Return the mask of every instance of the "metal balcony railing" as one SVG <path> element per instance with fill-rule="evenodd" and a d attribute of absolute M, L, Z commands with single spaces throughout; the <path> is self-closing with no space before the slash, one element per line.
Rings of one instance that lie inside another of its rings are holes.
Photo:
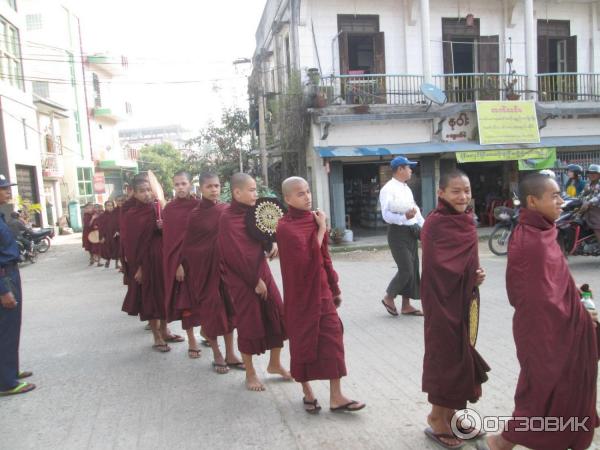
<path fill-rule="evenodd" d="M 549 74 L 537 74 L 538 97 L 538 101 L 543 102 L 568 101 L 600 101 L 600 74 L 588 73 L 553 73 Z"/>
<path fill-rule="evenodd" d="M 411 105 L 425 102 L 419 88 L 423 82 L 423 75 L 394 75 L 370 74 L 368 75 L 337 75 L 321 78 L 319 89 L 320 94 L 327 105 L 335 104 L 360 105 L 386 104 L 391 105 Z"/>
<path fill-rule="evenodd" d="M 42 173 L 44 177 L 51 178 L 60 178 L 64 176 L 64 170 L 61 156 L 55 153 L 43 153 L 42 156 Z"/>
<path fill-rule="evenodd" d="M 468 103 L 480 100 L 515 100 L 521 97 L 526 92 L 527 76 L 519 74 L 485 73 L 466 73 L 464 74 L 452 74 L 434 75 L 434 84 L 439 88 L 445 92 L 449 103 Z"/>

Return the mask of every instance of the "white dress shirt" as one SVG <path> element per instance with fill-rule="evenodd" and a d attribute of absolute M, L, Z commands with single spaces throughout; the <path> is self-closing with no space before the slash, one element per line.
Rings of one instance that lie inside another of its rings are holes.
<path fill-rule="evenodd" d="M 407 184 L 392 177 L 380 191 L 379 198 L 383 220 L 387 223 L 392 224 L 410 226 L 417 224 L 422 227 L 424 223 L 424 219 L 419 208 L 416 204 L 414 200 L 413 194 L 410 188 Z M 396 203 L 399 199 L 404 204 L 414 205 L 417 211 L 416 215 L 411 219 L 407 219 L 405 213 L 393 212 L 390 209 L 390 204 L 393 198 Z"/>

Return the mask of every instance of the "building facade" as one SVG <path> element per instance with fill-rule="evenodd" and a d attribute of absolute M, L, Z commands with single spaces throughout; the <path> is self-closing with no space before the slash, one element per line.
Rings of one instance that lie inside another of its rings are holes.
<path fill-rule="evenodd" d="M 383 228 L 377 200 L 380 187 L 390 178 L 389 162 L 397 153 L 406 155 L 420 163 L 411 184 L 418 202 L 426 212 L 436 206 L 435 189 L 441 171 L 458 165 L 469 174 L 474 187 L 476 212 L 486 218 L 493 201 L 508 202 L 524 171 L 517 152 L 503 152 L 505 160 L 490 159 L 491 154 L 461 164 L 463 152 L 543 148 L 556 155 L 557 171 L 569 163 L 600 162 L 600 36 L 598 3 L 594 1 L 483 0 L 475 3 L 458 0 L 269 0 L 257 31 L 251 91 L 258 124 L 257 132 L 266 134 L 261 144 L 272 167 L 287 150 L 276 140 L 268 141 L 269 130 L 282 135 L 282 125 L 269 125 L 271 99 L 286 96 L 295 72 L 301 76 L 304 101 L 309 102 L 306 147 L 296 153 L 303 163 L 296 166 L 310 180 L 317 205 L 330 213 L 334 227 L 376 229 Z M 475 102 L 479 100 L 517 100 L 535 100 L 541 138 L 540 144 L 489 146 L 479 145 Z M 431 104 L 420 89 L 425 82 L 444 92 L 448 102 L 442 105 Z"/>
<path fill-rule="evenodd" d="M 18 12 L 15 1 L 5 0 L 0 2 L 0 162 L 0 172 L 18 184 L 12 191 L 15 210 L 28 205 L 39 205 L 40 211 L 31 215 L 31 219 L 37 226 L 44 226 L 48 224 L 42 171 L 40 142 L 37 133 L 37 116 L 32 97 L 32 86 L 23 66 L 23 54 L 26 50 L 25 42 L 25 17 Z"/>

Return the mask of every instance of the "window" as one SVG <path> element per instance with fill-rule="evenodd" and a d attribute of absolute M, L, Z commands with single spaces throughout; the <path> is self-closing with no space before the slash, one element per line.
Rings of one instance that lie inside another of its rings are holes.
<path fill-rule="evenodd" d="M 27 15 L 26 16 L 26 25 L 27 31 L 34 31 L 41 30 L 43 27 L 42 16 L 41 14 L 29 14 Z"/>
<path fill-rule="evenodd" d="M 14 10 L 16 11 L 17 9 L 16 4 L 16 0 L 5 0 L 8 5 Z"/>
<path fill-rule="evenodd" d="M 84 204 L 88 202 L 94 202 L 93 179 L 92 168 L 84 168 L 80 167 L 77 169 L 78 179 L 78 191 L 80 203 Z"/>
<path fill-rule="evenodd" d="M 96 108 L 101 108 L 102 105 L 100 87 L 100 82 L 97 74 L 93 72 L 93 82 L 94 100 L 94 104 Z"/>
<path fill-rule="evenodd" d="M 49 83 L 46 81 L 33 81 L 32 84 L 34 94 L 46 99 L 50 98 L 49 91 Z"/>
<path fill-rule="evenodd" d="M 8 81 L 12 85 L 24 91 L 23 73 L 22 70 L 19 34 L 17 29 L 3 18 L 0 16 L 0 79 Z"/>

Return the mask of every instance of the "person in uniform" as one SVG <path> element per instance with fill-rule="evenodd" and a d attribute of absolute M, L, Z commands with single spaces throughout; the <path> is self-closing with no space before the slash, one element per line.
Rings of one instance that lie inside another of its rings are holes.
<path fill-rule="evenodd" d="M 22 317 L 22 295 L 20 275 L 18 266 L 19 256 L 19 249 L 12 232 L 6 223 L 4 215 L 0 213 L 0 396 L 6 396 L 26 393 L 35 389 L 35 385 L 21 380 L 34 375 L 30 372 L 20 372 L 19 367 L 19 346 Z M 11 197 L 11 186 L 16 185 L 9 182 L 4 175 L 0 175 L 0 205 L 7 204 Z"/>

